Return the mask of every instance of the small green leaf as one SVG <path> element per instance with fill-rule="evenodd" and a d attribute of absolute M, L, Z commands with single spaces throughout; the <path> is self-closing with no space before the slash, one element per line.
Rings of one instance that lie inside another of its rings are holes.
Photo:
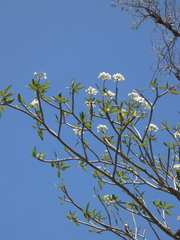
<path fill-rule="evenodd" d="M 88 171 L 86 167 L 84 166 L 81 168 L 87 172 Z"/>
<path fill-rule="evenodd" d="M 100 189 L 102 190 L 102 181 L 99 180 L 98 183 Z"/>
<path fill-rule="evenodd" d="M 61 170 L 65 170 L 71 166 L 63 166 L 61 169 Z"/>
<path fill-rule="evenodd" d="M 166 210 L 165 209 L 165 213 L 170 216 L 172 216 L 172 213 Z"/>
<path fill-rule="evenodd" d="M 4 90 L 4 94 L 6 94 L 12 86 L 11 84 L 10 86 L 9 86 Z"/>
<path fill-rule="evenodd" d="M 7 98 L 6 101 L 6 102 L 10 104 L 11 103 L 15 100 L 11 98 Z"/>
<path fill-rule="evenodd" d="M 114 206 L 116 209 L 117 210 L 119 211 L 119 209 L 117 205 L 115 203 Z"/>
<path fill-rule="evenodd" d="M 39 136 L 41 139 L 42 141 L 44 139 L 42 130 L 41 129 L 37 129 L 39 130 L 37 131 Z"/>
<path fill-rule="evenodd" d="M 72 220 L 72 217 L 70 215 L 66 215 L 66 217 L 70 220 Z"/>
<path fill-rule="evenodd" d="M 87 215 L 89 209 L 90 203 L 90 201 L 86 206 L 86 210 L 85 211 Z"/>
<path fill-rule="evenodd" d="M 32 157 L 36 157 L 36 147 L 34 147 L 34 148 L 31 154 L 30 154 Z"/>
<path fill-rule="evenodd" d="M 59 169 L 57 173 L 58 177 L 59 179 L 61 175 L 60 170 Z"/>
<path fill-rule="evenodd" d="M 171 93 L 175 95 L 179 95 L 180 93 L 176 91 L 168 91 Z"/>
<path fill-rule="evenodd" d="M 21 103 L 25 102 L 24 101 L 21 95 L 18 93 L 18 101 Z"/>
<path fill-rule="evenodd" d="M 81 224 L 76 221 L 73 222 L 78 226 L 81 226 L 79 225 Z"/>
<path fill-rule="evenodd" d="M 4 106 L 1 106 L 1 110 L 5 112 L 6 110 Z"/>

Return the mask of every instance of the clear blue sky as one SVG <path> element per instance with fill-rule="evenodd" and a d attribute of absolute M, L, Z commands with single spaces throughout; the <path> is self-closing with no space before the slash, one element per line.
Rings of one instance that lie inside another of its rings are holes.
<path fill-rule="evenodd" d="M 1 76 L 0 89 L 3 89 L 9 85 L 13 85 L 13 92 L 20 92 L 29 104 L 33 99 L 33 95 L 26 87 L 31 80 L 35 71 L 41 71 L 46 72 L 52 88 L 49 93 L 55 95 L 59 89 L 62 93 L 74 76 L 77 82 L 81 81 L 88 87 L 101 82 L 97 77 L 100 72 L 120 73 L 127 79 L 122 84 L 121 94 L 122 98 L 127 98 L 127 94 L 135 88 L 143 89 L 148 86 L 148 81 L 151 80 L 152 74 L 150 67 L 154 62 L 154 57 L 147 51 L 151 51 L 150 33 L 152 24 L 148 22 L 137 31 L 129 29 L 132 19 L 119 9 L 110 7 L 111 0 L 95 0 L 87 1 L 79 0 L 75 1 L 49 0 L 2 0 L 0 6 L 0 28 L 1 32 L 0 45 Z M 76 240 L 83 239 L 106 240 L 112 237 L 115 240 L 119 238 L 108 233 L 100 235 L 88 232 L 86 227 L 77 227 L 66 219 L 65 215 L 71 206 L 61 206 L 58 197 L 60 193 L 53 183 L 59 184 L 59 180 L 55 169 L 32 158 L 29 154 L 35 146 L 45 151 L 51 159 L 55 148 L 60 156 L 64 152 L 52 138 L 47 136 L 43 143 L 31 126 L 34 122 L 20 113 L 8 109 L 0 121 L 1 141 L 1 147 L 0 190 L 1 194 L 0 203 L 0 240 L 45 240 L 72 239 Z M 75 167 L 64 175 L 72 192 L 81 203 L 85 205 L 94 192 L 91 186 L 88 194 L 84 197 L 82 192 L 87 191 L 89 178 Z M 160 102 L 156 117 L 156 124 L 159 125 L 159 121 L 167 118 L 171 121 L 178 122 L 177 103 L 170 95 L 166 102 Z M 175 214 L 173 218 L 174 230 L 178 228 Z M 173 114 L 171 116 L 170 107 Z"/>

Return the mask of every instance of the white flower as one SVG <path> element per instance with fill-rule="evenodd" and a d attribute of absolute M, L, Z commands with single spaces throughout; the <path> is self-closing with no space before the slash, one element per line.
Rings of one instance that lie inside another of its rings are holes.
<path fill-rule="evenodd" d="M 145 109 L 151 109 L 151 105 L 153 104 L 149 102 L 149 103 L 142 97 L 140 97 L 137 93 L 131 92 L 133 93 L 129 93 L 128 95 L 130 98 L 143 106 L 144 106 Z"/>
<path fill-rule="evenodd" d="M 105 133 L 107 131 L 108 127 L 105 125 L 101 125 L 101 124 L 97 126 L 97 131 L 100 132 Z"/>
<path fill-rule="evenodd" d="M 96 105 L 94 101 L 86 101 L 85 103 L 86 107 L 91 108 L 91 106 L 94 107 L 96 107 Z"/>
<path fill-rule="evenodd" d="M 115 94 L 109 90 L 108 91 L 108 92 L 103 95 L 106 96 L 108 100 L 113 99 L 113 96 L 114 98 Z"/>
<path fill-rule="evenodd" d="M 150 124 L 148 128 L 148 131 L 155 132 L 159 131 L 158 130 L 158 127 L 156 125 L 152 124 Z"/>
<path fill-rule="evenodd" d="M 34 72 L 34 76 L 39 80 L 43 79 L 47 79 L 47 74 L 42 72 Z"/>
<path fill-rule="evenodd" d="M 177 220 L 180 221 L 180 216 L 178 216 Z"/>
<path fill-rule="evenodd" d="M 112 195 L 105 195 L 104 198 L 105 202 L 109 205 L 113 204 L 111 203 L 116 203 L 116 202 L 112 197 Z"/>
<path fill-rule="evenodd" d="M 143 100 L 145 99 L 139 96 L 135 99 L 136 103 L 137 101 L 138 103 L 143 105 L 145 100 Z"/>
<path fill-rule="evenodd" d="M 104 81 L 107 80 L 111 79 L 111 75 L 109 73 L 103 72 L 101 73 L 99 73 L 101 74 L 97 77 Z"/>
<path fill-rule="evenodd" d="M 35 108 L 37 108 L 39 105 L 39 101 L 36 99 L 34 99 L 31 103 L 31 105 Z"/>
<path fill-rule="evenodd" d="M 85 133 L 83 132 L 85 131 L 82 132 L 82 129 L 80 128 L 74 128 L 73 131 L 74 134 L 77 135 L 81 135 L 81 133 Z"/>
<path fill-rule="evenodd" d="M 131 92 L 133 93 L 129 93 L 128 95 L 132 100 L 136 101 L 137 98 L 138 100 L 139 96 L 137 93 Z"/>
<path fill-rule="evenodd" d="M 174 136 L 176 139 L 180 138 L 180 132 L 178 131 L 177 130 L 174 134 Z"/>
<path fill-rule="evenodd" d="M 125 80 L 125 79 L 121 74 L 117 73 L 112 76 L 112 77 L 114 80 L 114 82 L 121 82 Z"/>
<path fill-rule="evenodd" d="M 172 167 L 174 168 L 176 172 L 180 172 L 180 164 L 177 164 Z"/>
<path fill-rule="evenodd" d="M 145 99 L 142 103 L 142 104 L 146 110 L 147 109 L 150 110 L 151 108 L 152 103 L 148 103 Z"/>
<path fill-rule="evenodd" d="M 99 92 L 94 88 L 90 87 L 85 91 L 88 95 L 93 96 L 91 95 L 95 95 Z"/>

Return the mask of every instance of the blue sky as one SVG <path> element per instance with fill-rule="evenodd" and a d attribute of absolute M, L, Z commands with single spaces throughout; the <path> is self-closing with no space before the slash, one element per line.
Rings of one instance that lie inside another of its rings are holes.
<path fill-rule="evenodd" d="M 3 89 L 9 85 L 13 85 L 12 89 L 16 93 L 20 92 L 28 104 L 33 100 L 33 93 L 28 90 L 26 86 L 31 80 L 35 71 L 42 71 L 47 73 L 48 79 L 51 83 L 50 95 L 55 95 L 58 90 L 67 92 L 66 88 L 74 76 L 76 81 L 81 82 L 88 87 L 96 83 L 100 85 L 101 81 L 97 78 L 100 72 L 120 73 L 127 79 L 121 84 L 120 94 L 121 98 L 127 98 L 127 94 L 135 88 L 143 89 L 149 85 L 148 81 L 153 77 L 150 67 L 155 61 L 153 55 L 149 53 L 151 49 L 150 34 L 152 23 L 146 23 L 138 31 L 129 29 L 132 19 L 119 9 L 110 7 L 111 0 L 71 1 L 51 0 L 15 0 L 2 0 L 0 11 L 0 27 L 1 31 L 0 48 L 1 74 L 0 89 Z M 31 126 L 34 122 L 26 116 L 15 111 L 8 109 L 0 121 L 1 141 L 0 189 L 1 193 L 0 206 L 0 238 L 4 240 L 16 239 L 21 240 L 29 240 L 84 239 L 105 240 L 111 237 L 115 240 L 118 238 L 109 233 L 98 235 L 87 232 L 87 227 L 77 227 L 65 218 L 71 205 L 61 206 L 58 197 L 60 193 L 58 189 L 54 187 L 54 183 L 59 184 L 56 171 L 47 164 L 43 164 L 32 158 L 29 154 L 35 146 L 45 151 L 51 159 L 55 148 L 59 155 L 63 154 L 62 148 L 50 137 L 46 136 L 45 141 L 41 141 Z M 64 175 L 74 196 L 85 205 L 93 192 L 93 188 L 87 191 L 91 178 L 75 167 Z M 164 101 L 160 101 L 157 110 L 155 119 L 157 126 L 160 120 L 167 119 L 177 124 L 179 118 L 177 106 L 177 97 L 168 96 Z M 174 222 L 175 231 L 178 226 L 175 215 Z M 78 97 L 77 106 L 81 108 L 81 101 Z M 81 95 L 86 95 L 83 90 Z M 86 197 L 82 192 L 87 192 Z M 112 86 L 109 82 L 108 88 Z M 73 182 L 73 186 L 69 185 Z"/>

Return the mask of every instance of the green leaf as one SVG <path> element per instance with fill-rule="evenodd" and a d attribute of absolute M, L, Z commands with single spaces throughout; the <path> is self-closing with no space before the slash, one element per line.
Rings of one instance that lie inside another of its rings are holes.
<path fill-rule="evenodd" d="M 117 205 L 115 204 L 113 205 L 116 209 L 117 210 L 119 211 L 119 209 Z"/>
<path fill-rule="evenodd" d="M 28 86 L 29 84 L 29 89 L 32 90 L 36 90 L 38 88 L 33 84 L 29 83 Z"/>
<path fill-rule="evenodd" d="M 71 166 L 63 166 L 61 169 L 61 170 L 65 170 Z"/>
<path fill-rule="evenodd" d="M 39 130 L 37 131 L 39 136 L 41 139 L 42 141 L 44 138 L 43 133 L 41 129 L 37 129 Z"/>
<path fill-rule="evenodd" d="M 30 154 L 32 157 L 36 157 L 36 147 L 34 147 L 34 148 L 31 154 Z"/>
<path fill-rule="evenodd" d="M 75 78 L 76 77 L 72 78 L 71 83 L 71 87 L 74 87 Z"/>
<path fill-rule="evenodd" d="M 11 98 L 7 98 L 6 101 L 6 102 L 10 104 L 11 103 L 15 100 Z"/>
<path fill-rule="evenodd" d="M 48 101 L 52 101 L 50 99 L 46 97 L 42 97 L 43 100 Z"/>
<path fill-rule="evenodd" d="M 89 209 L 90 203 L 90 201 L 86 206 L 86 210 L 85 211 L 87 215 Z"/>
<path fill-rule="evenodd" d="M 88 171 L 86 167 L 84 166 L 81 168 L 87 172 Z"/>
<path fill-rule="evenodd" d="M 72 220 L 72 217 L 70 215 L 66 215 L 66 217 L 70 220 Z"/>
<path fill-rule="evenodd" d="M 24 101 L 21 95 L 18 93 L 18 101 L 21 103 L 25 102 Z"/>
<path fill-rule="evenodd" d="M 166 210 L 165 209 L 165 213 L 170 216 L 172 216 L 172 213 Z"/>
<path fill-rule="evenodd" d="M 86 119 L 86 115 L 82 112 L 80 112 L 80 118 L 83 123 Z"/>
<path fill-rule="evenodd" d="M 5 112 L 6 110 L 4 106 L 1 106 L 1 110 Z"/>
<path fill-rule="evenodd" d="M 81 224 L 75 221 L 74 222 L 77 226 L 81 226 L 79 225 Z"/>
<path fill-rule="evenodd" d="M 176 91 L 168 91 L 171 93 L 175 95 L 179 95 L 180 93 Z"/>
<path fill-rule="evenodd" d="M 60 170 L 59 169 L 57 173 L 58 177 L 59 179 L 61 175 Z"/>
<path fill-rule="evenodd" d="M 174 207 L 173 205 L 168 205 L 168 207 L 167 205 L 165 209 L 170 209 Z"/>
<path fill-rule="evenodd" d="M 9 86 L 4 90 L 4 94 L 6 94 L 12 86 L 11 84 L 10 86 Z"/>
<path fill-rule="evenodd" d="M 100 189 L 102 190 L 102 181 L 100 180 L 99 179 L 98 184 Z"/>

